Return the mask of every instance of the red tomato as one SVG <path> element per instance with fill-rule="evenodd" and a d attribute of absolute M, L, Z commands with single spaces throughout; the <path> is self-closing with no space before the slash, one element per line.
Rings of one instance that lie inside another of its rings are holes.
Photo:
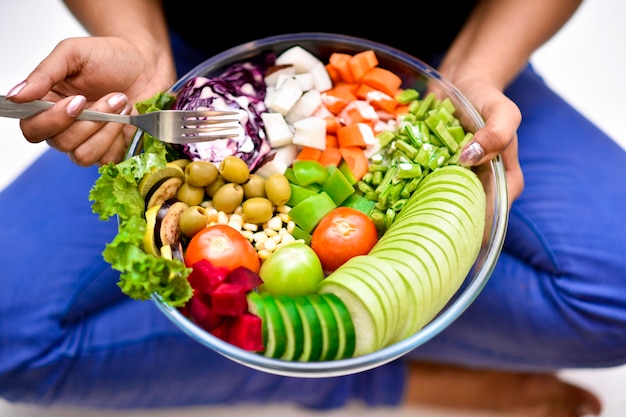
<path fill-rule="evenodd" d="M 258 274 L 260 267 L 260 259 L 255 249 L 249 241 L 238 231 L 227 225 L 213 225 L 201 230 L 192 237 L 185 251 L 185 264 L 189 267 L 201 259 L 205 259 L 211 262 L 214 266 L 221 267 L 225 267 L 230 271 L 239 266 L 244 266 Z"/>
<path fill-rule="evenodd" d="M 337 207 L 324 217 L 318 224 L 313 232 L 310 245 L 317 254 L 326 272 L 332 272 L 349 259 L 355 256 L 367 254 L 376 243 L 378 239 L 377 230 L 372 220 L 364 213 L 355 209 L 347 207 Z"/>

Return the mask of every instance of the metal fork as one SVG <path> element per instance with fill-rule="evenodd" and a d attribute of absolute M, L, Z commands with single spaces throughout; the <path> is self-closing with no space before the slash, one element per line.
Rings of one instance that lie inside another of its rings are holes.
<path fill-rule="evenodd" d="M 233 111 L 198 110 L 189 111 L 183 110 L 164 110 L 138 115 L 124 115 L 100 112 L 89 110 L 85 110 L 75 119 L 82 120 L 123 123 L 133 125 L 164 142 L 175 144 L 181 144 L 230 138 L 240 136 L 241 126 L 238 118 L 233 118 L 228 116 L 238 116 L 239 112 Z M 37 100 L 25 103 L 15 103 L 6 99 L 6 96 L 0 95 L 0 116 L 5 117 L 23 119 L 33 116 L 53 106 L 55 103 L 41 100 Z"/>

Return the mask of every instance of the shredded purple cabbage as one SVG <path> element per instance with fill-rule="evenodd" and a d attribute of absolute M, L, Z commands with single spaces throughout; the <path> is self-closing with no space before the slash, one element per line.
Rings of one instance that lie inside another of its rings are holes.
<path fill-rule="evenodd" d="M 264 101 L 266 94 L 266 86 L 264 80 L 264 67 L 251 62 L 237 63 L 230 67 L 221 75 L 215 78 L 197 77 L 190 79 L 177 95 L 173 109 L 190 110 L 202 108 L 217 110 L 236 110 L 240 111 L 241 134 L 235 138 L 196 143 L 178 146 L 180 150 L 192 160 L 204 160 L 218 163 L 227 156 L 234 155 L 245 161 L 252 171 L 256 168 L 260 162 L 271 150 L 265 132 L 261 114 L 267 110 Z"/>

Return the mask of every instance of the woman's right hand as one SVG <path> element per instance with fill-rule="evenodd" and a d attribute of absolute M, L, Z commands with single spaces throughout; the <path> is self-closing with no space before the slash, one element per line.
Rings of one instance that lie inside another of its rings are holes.
<path fill-rule="evenodd" d="M 131 113 L 135 102 L 151 97 L 158 92 L 167 90 L 176 80 L 174 65 L 167 47 L 154 48 L 119 37 L 82 37 L 63 40 L 53 50 L 25 79 L 7 94 L 9 101 L 24 102 L 39 99 L 57 102 L 52 108 L 20 122 L 20 127 L 26 139 L 34 144 L 46 140 L 51 147 L 67 154 L 72 161 L 81 166 L 121 161 L 136 129 L 131 126 L 112 123 L 85 121 L 76 122 L 75 117 L 85 108 L 104 112 Z"/>

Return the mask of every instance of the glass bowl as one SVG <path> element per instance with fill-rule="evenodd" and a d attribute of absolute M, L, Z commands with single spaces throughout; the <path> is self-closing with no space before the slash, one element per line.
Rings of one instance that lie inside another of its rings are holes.
<path fill-rule="evenodd" d="M 156 293 L 152 298 L 155 304 L 178 327 L 199 343 L 240 364 L 262 371 L 279 375 L 302 377 L 332 377 L 356 373 L 383 365 L 400 357 L 431 339 L 457 319 L 480 293 L 493 271 L 503 244 L 508 218 L 508 201 L 504 166 L 499 157 L 489 163 L 475 168 L 485 188 L 487 200 L 486 222 L 482 247 L 475 263 L 460 288 L 439 314 L 418 332 L 403 340 L 372 353 L 347 359 L 319 362 L 299 362 L 274 359 L 241 349 L 222 340 L 199 327 L 174 308 L 163 302 Z M 375 50 L 381 67 L 392 71 L 402 78 L 404 88 L 412 87 L 420 91 L 436 89 L 452 101 L 457 110 L 456 116 L 461 122 L 466 131 L 474 132 L 484 125 L 480 115 L 460 92 L 434 69 L 417 58 L 385 45 L 356 37 L 324 33 L 300 33 L 280 35 L 261 39 L 231 48 L 203 62 L 180 79 L 169 91 L 175 95 L 189 79 L 198 76 L 214 77 L 219 75 L 234 63 L 257 59 L 268 52 L 279 53 L 297 44 L 326 62 L 332 51 L 353 54 L 368 49 Z M 132 156 L 141 150 L 141 132 L 137 132 L 127 154 Z"/>

